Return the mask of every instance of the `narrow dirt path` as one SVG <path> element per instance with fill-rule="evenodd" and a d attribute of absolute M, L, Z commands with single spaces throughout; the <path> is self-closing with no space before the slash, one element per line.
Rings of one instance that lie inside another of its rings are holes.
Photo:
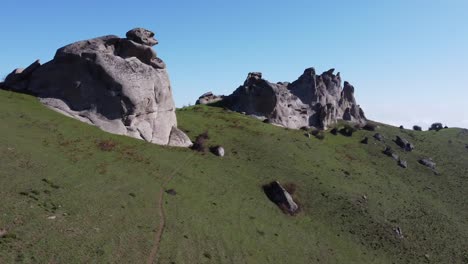
<path fill-rule="evenodd" d="M 166 217 L 164 207 L 164 198 L 165 188 L 169 182 L 173 179 L 176 173 L 182 168 L 187 165 L 190 160 L 195 154 L 190 154 L 184 161 L 181 166 L 177 167 L 162 184 L 157 197 L 158 213 L 160 221 L 159 220 L 158 230 L 155 235 L 154 239 L 154 243 L 146 264 L 154 264 L 158 253 L 161 240 L 165 227 L 166 221 Z"/>

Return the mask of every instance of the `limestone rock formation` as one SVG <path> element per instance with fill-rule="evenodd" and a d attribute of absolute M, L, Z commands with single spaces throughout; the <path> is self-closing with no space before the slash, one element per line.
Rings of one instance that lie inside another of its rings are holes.
<path fill-rule="evenodd" d="M 148 30 L 138 28 L 129 31 L 126 39 L 111 35 L 77 42 L 58 49 L 53 60 L 43 65 L 37 61 L 23 71 L 17 69 L 7 77 L 3 85 L 5 89 L 33 94 L 40 98 L 42 102 L 51 108 L 69 116 L 96 126 L 110 133 L 125 135 L 163 145 L 181 146 L 186 147 L 192 144 L 189 138 L 181 131 L 177 129 L 175 109 L 169 78 L 164 62 L 157 55 L 151 46 L 158 44 L 154 37 L 154 33 Z"/>
<path fill-rule="evenodd" d="M 363 111 L 356 102 L 354 95 L 354 87 L 346 81 L 343 88 L 340 73 L 334 74 L 334 69 L 327 71 L 320 75 L 316 74 L 314 68 L 308 68 L 304 72 L 297 80 L 291 83 L 286 82 L 272 83 L 262 78 L 262 74 L 258 72 L 253 72 L 249 74 L 244 84 L 237 89 L 232 94 L 225 98 L 226 106 L 232 110 L 239 112 L 244 112 L 249 115 L 265 116 L 271 123 L 290 128 L 298 129 L 304 126 L 311 126 L 322 129 L 325 129 L 339 120 L 343 120 L 363 125 L 367 122 Z"/>

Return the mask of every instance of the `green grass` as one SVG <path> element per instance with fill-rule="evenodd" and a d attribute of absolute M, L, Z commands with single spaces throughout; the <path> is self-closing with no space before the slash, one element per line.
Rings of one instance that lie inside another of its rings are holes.
<path fill-rule="evenodd" d="M 226 156 L 221 158 L 209 153 L 202 154 L 186 149 L 162 147 L 126 137 L 112 135 L 49 110 L 30 96 L 0 91 L 0 228 L 7 228 L 9 235 L 0 239 L 0 263 L 143 263 L 149 256 L 158 224 L 157 195 L 162 183 L 171 175 L 176 175 L 166 188 L 176 190 L 177 195 L 165 195 L 164 204 L 168 218 L 157 259 L 162 263 L 468 263 L 468 148 L 468 133 L 458 128 L 420 132 L 399 129 L 381 124 L 378 131 L 386 137 L 385 143 L 375 141 L 371 136 L 376 132 L 358 131 L 351 137 L 326 133 L 323 140 L 304 137 L 304 132 L 276 127 L 242 115 L 207 106 L 198 106 L 181 109 L 177 113 L 179 126 L 193 138 L 208 130 L 210 145 L 222 145 L 226 150 Z M 286 215 L 266 198 L 260 186 L 273 180 L 297 184 L 295 198 L 300 202 L 302 210 L 297 216 Z M 408 169 L 399 168 L 396 162 L 382 153 L 386 143 L 408 162 Z M 392 140 L 397 135 L 405 137 L 417 148 L 411 153 L 403 153 Z M 437 164 L 440 176 L 416 162 L 421 157 L 432 157 Z M 392 231 L 400 226 L 405 237 L 399 240 Z M 370 138 L 368 146 L 358 143 L 366 136 Z"/>

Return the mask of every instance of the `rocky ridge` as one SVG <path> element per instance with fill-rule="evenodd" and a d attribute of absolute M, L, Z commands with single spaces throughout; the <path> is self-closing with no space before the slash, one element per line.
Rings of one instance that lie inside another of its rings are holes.
<path fill-rule="evenodd" d="M 315 68 L 308 68 L 304 72 L 297 80 L 291 83 L 287 82 L 272 83 L 262 78 L 262 73 L 258 72 L 250 72 L 243 85 L 239 87 L 230 95 L 224 98 L 224 105 L 229 109 L 255 116 L 264 116 L 270 123 L 290 128 L 297 129 L 310 126 L 322 129 L 326 129 L 340 120 L 348 121 L 355 124 L 364 125 L 367 121 L 364 112 L 356 102 L 354 95 L 354 87 L 349 83 L 345 81 L 342 88 L 342 81 L 340 73 L 334 74 L 334 69 L 331 69 L 321 74 L 316 74 Z"/>

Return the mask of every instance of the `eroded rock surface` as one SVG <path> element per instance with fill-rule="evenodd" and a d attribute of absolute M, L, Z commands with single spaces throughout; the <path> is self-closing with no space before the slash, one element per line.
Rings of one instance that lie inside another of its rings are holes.
<path fill-rule="evenodd" d="M 3 85 L 6 89 L 33 94 L 40 98 L 42 103 L 57 111 L 87 123 L 92 124 L 110 133 L 125 135 L 162 145 L 187 146 L 192 144 L 185 134 L 177 129 L 175 109 L 169 78 L 164 62 L 157 55 L 151 46 L 158 44 L 154 37 L 154 33 L 145 29 L 138 28 L 129 31 L 126 39 L 111 35 L 76 42 L 58 49 L 53 60 L 43 65 L 36 62 L 23 71 L 17 69 L 7 77 Z"/>
<path fill-rule="evenodd" d="M 325 129 L 339 120 L 343 120 L 360 124 L 365 124 L 367 120 L 362 109 L 357 105 L 354 95 L 354 87 L 346 81 L 342 88 L 342 81 L 339 73 L 335 75 L 333 69 L 327 71 L 320 75 L 317 75 L 314 68 L 308 68 L 304 72 L 297 80 L 291 83 L 286 82 L 272 83 L 262 78 L 262 74 L 258 72 L 251 72 L 243 84 L 229 96 L 225 98 L 226 106 L 232 110 L 239 112 L 244 112 L 249 115 L 264 116 L 268 119 L 270 123 L 279 125 L 290 128 L 297 129 L 306 126 L 311 126 L 322 129 Z"/>

